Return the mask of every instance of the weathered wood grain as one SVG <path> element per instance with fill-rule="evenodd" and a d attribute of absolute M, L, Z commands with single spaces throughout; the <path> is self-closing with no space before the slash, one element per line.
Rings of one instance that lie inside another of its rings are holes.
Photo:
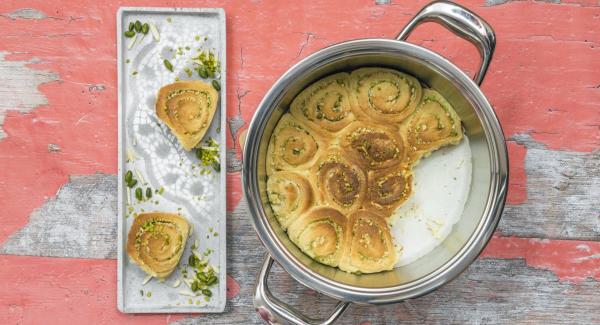
<path fill-rule="evenodd" d="M 0 255 L 0 275 L 8 286 L 0 290 L 0 322 L 34 324 L 55 320 L 60 322 L 137 323 L 163 324 L 178 318 L 166 315 L 130 316 L 116 312 L 116 262 L 102 257 L 114 258 L 114 246 L 99 244 L 115 233 L 114 194 L 110 188 L 116 186 L 116 115 L 115 12 L 119 5 L 202 7 L 224 6 L 228 16 L 228 77 L 227 101 L 232 104 L 228 112 L 228 185 L 231 190 L 229 201 L 228 245 L 231 298 L 224 315 L 195 316 L 186 323 L 260 324 L 250 301 L 255 276 L 264 252 L 249 222 L 245 204 L 238 204 L 242 194 L 239 135 L 245 131 L 258 103 L 277 77 L 298 60 L 331 43 L 362 37 L 393 37 L 426 2 L 363 0 L 282 3 L 231 1 L 217 3 L 198 0 L 103 2 L 85 0 L 56 2 L 32 0 L 0 2 L 0 145 L 0 240 L 4 254 L 55 256 L 59 258 Z M 575 285 L 564 280 L 598 275 L 599 207 L 597 201 L 600 137 L 599 47 L 600 4 L 596 0 L 540 1 L 473 0 L 462 3 L 490 21 L 499 39 L 495 56 L 482 89 L 497 112 L 512 147 L 510 203 L 499 228 L 499 236 L 519 236 L 493 238 L 490 250 L 456 281 L 427 297 L 397 305 L 378 307 L 351 307 L 340 323 L 347 324 L 370 323 L 551 323 L 580 324 L 599 323 L 598 280 L 581 280 Z M 472 73 L 478 61 L 477 50 L 439 27 L 427 23 L 414 32 L 409 41 L 431 48 Z M 327 314 L 334 302 L 301 287 L 276 268 L 271 285 L 278 296 L 305 311 Z M 81 223 L 94 215 L 93 229 Z M 83 205 L 84 198 L 97 199 L 94 204 Z M 91 175 L 72 179 L 69 175 Z"/>
<path fill-rule="evenodd" d="M 598 192 L 600 188 L 600 150 L 588 153 L 557 150 L 550 150 L 526 134 L 516 134 L 509 139 L 526 148 L 525 164 L 527 197 L 524 203 L 516 205 L 508 205 L 500 222 L 499 231 L 504 235 L 539 238 L 600 240 L 600 196 Z"/>
<path fill-rule="evenodd" d="M 399 304 L 384 306 L 352 306 L 340 320 L 340 324 L 356 324 L 366 321 L 376 324 L 406 323 L 410 324 L 453 323 L 492 323 L 496 324 L 535 323 L 564 324 L 592 324 L 600 321 L 598 309 L 600 282 L 590 279 L 575 285 L 566 281 L 561 281 L 550 271 L 531 268 L 521 259 L 508 259 L 484 258 L 476 261 L 467 271 L 445 287 L 427 296 Z M 8 288 L 13 294 L 0 294 L 0 304 L 8 307 L 0 309 L 0 318 L 13 323 L 37 323 L 52 313 L 56 320 L 84 320 L 92 318 L 104 323 L 118 322 L 137 323 L 164 323 L 181 317 L 176 315 L 168 319 L 166 315 L 142 316 L 131 316 L 118 313 L 115 308 L 116 290 L 115 260 L 78 260 L 59 258 L 41 258 L 10 256 L 0 256 L 0 275 L 5 279 L 16 279 Z M 210 323 L 215 324 L 260 324 L 261 320 L 254 312 L 251 299 L 255 277 L 265 252 L 251 226 L 244 203 L 228 217 L 228 273 L 240 286 L 240 292 L 229 300 L 224 314 L 210 315 L 196 315 L 177 321 L 184 324 Z M 305 312 L 320 315 L 326 315 L 335 304 L 334 300 L 316 293 L 299 285 L 276 266 L 270 280 L 270 285 L 276 296 Z"/>
<path fill-rule="evenodd" d="M 80 176 L 71 176 L 69 182 L 59 190 L 56 197 L 49 200 L 41 207 L 35 210 L 30 217 L 27 225 L 9 237 L 0 250 L 1 254 L 90 258 L 116 258 L 116 245 L 117 231 L 116 227 L 117 207 L 117 180 L 115 175 L 99 174 Z"/>
<path fill-rule="evenodd" d="M 26 113 L 37 107 L 48 103 L 46 96 L 39 91 L 38 87 L 42 84 L 57 80 L 58 76 L 54 72 L 29 68 L 28 65 L 37 63 L 40 59 L 33 59 L 26 61 L 12 61 L 4 59 L 8 53 L 2 52 L 0 47 L 0 140 L 7 136 L 2 128 L 8 110 L 14 110 L 22 113 Z M 25 14 L 21 11 L 20 15 Z"/>
<path fill-rule="evenodd" d="M 502 235 L 507 236 L 559 239 L 600 240 L 600 201 L 594 193 L 600 186 L 600 152 L 582 153 L 547 149 L 527 135 L 522 134 L 511 137 L 512 141 L 527 148 L 525 163 L 527 197 L 524 203 L 516 205 L 507 205 L 498 229 Z M 117 181 L 115 175 L 96 174 L 87 176 L 72 176 L 69 182 L 57 193 L 57 197 L 49 200 L 41 207 L 33 212 L 27 225 L 9 237 L 0 250 L 1 253 L 24 255 L 95 258 L 116 258 L 116 191 Z M 238 189 L 240 173 L 230 173 L 228 179 L 231 190 L 228 207 L 228 211 L 233 211 L 242 194 Z"/>

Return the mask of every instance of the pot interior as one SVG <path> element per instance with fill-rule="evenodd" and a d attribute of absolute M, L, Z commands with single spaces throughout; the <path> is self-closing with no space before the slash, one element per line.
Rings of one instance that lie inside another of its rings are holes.
<path fill-rule="evenodd" d="M 485 98 L 476 99 L 478 90 L 475 84 L 467 85 L 456 82 L 458 74 L 463 74 L 455 66 L 438 56 L 434 60 L 429 57 L 432 53 L 416 46 L 402 42 L 385 40 L 363 40 L 340 44 L 314 54 L 291 69 L 282 77 L 265 98 L 258 110 L 265 110 L 265 117 L 260 126 L 257 155 L 252 168 L 256 168 L 257 178 L 262 210 L 262 218 L 266 218 L 275 244 L 288 253 L 293 263 L 300 263 L 304 268 L 320 275 L 335 284 L 367 289 L 386 288 L 411 285 L 457 263 L 455 257 L 468 242 L 473 241 L 477 234 L 490 227 L 489 218 L 484 222 L 494 175 L 492 163 L 494 155 L 491 151 L 492 140 L 489 132 L 484 131 L 485 120 L 481 111 L 486 109 L 491 110 Z M 469 139 L 472 155 L 472 177 L 471 188 L 462 217 L 445 240 L 430 253 L 410 264 L 386 272 L 358 275 L 347 273 L 314 261 L 303 253 L 291 242 L 274 217 L 266 196 L 266 183 L 265 156 L 272 130 L 295 96 L 309 84 L 325 76 L 335 73 L 368 66 L 373 67 L 387 67 L 399 70 L 414 76 L 426 86 L 437 90 L 453 105 L 463 122 L 463 126 Z M 492 232 L 498 220 L 491 222 Z M 478 250 L 483 248 L 484 244 L 476 245 Z M 468 265 L 469 260 L 457 273 Z"/>

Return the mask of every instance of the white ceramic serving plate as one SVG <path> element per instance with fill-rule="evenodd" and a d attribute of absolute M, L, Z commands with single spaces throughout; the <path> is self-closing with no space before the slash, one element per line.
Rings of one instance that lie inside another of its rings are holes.
<path fill-rule="evenodd" d="M 118 309 L 126 313 L 194 313 L 223 312 L 226 300 L 226 174 L 225 134 L 226 108 L 225 96 L 226 82 L 226 41 L 225 14 L 222 9 L 201 9 L 139 8 L 120 8 L 117 15 L 118 79 L 119 156 L 118 217 Z M 141 182 L 136 169 L 148 184 L 144 186 L 154 189 L 165 188 L 162 194 L 153 193 L 153 198 L 139 204 L 132 191 L 130 201 L 135 207 L 135 212 L 160 211 L 178 213 L 185 217 L 193 227 L 193 232 L 188 241 L 179 267 L 186 264 L 191 251 L 190 246 L 197 240 L 199 244 L 198 252 L 203 252 L 209 248 L 215 251 L 208 256 L 210 264 L 217 267 L 219 283 L 212 288 L 212 298 L 207 302 L 203 296 L 193 297 L 181 295 L 181 291 L 192 292 L 183 281 L 176 289 L 171 285 L 181 277 L 181 268 L 177 269 L 165 282 L 161 283 L 154 279 L 143 285 L 146 275 L 139 267 L 132 263 L 125 250 L 128 231 L 134 218 L 129 208 L 127 187 L 123 181 L 126 170 L 134 170 L 133 176 Z M 199 48 L 214 49 L 221 63 L 220 78 L 221 87 L 219 103 L 212 123 L 204 139 L 210 136 L 220 144 L 220 172 L 213 171 L 209 174 L 202 174 L 194 153 L 184 151 L 166 125 L 157 118 L 154 111 L 156 94 L 159 88 L 176 80 L 200 79 L 196 72 L 189 78 L 184 68 L 193 66 L 189 59 L 198 53 Z M 122 35 L 131 20 L 156 24 L 161 39 L 157 42 L 150 33 L 132 47 L 128 48 L 129 39 Z M 174 72 L 167 71 L 163 62 L 164 58 L 170 60 L 174 68 Z M 128 162 L 133 154 L 134 160 Z"/>

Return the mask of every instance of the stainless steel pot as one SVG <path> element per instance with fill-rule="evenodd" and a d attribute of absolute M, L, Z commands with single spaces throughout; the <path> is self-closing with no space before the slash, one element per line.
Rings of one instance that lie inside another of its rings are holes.
<path fill-rule="evenodd" d="M 244 150 L 243 179 L 245 194 L 256 232 L 269 253 L 263 265 L 257 281 L 254 299 L 255 308 L 268 323 L 277 323 L 281 319 L 300 324 L 331 323 L 339 317 L 350 303 L 371 304 L 393 303 L 427 294 L 455 278 L 479 255 L 492 235 L 500 218 L 506 198 L 508 171 L 507 153 L 502 131 L 494 111 L 478 86 L 483 80 L 495 47 L 495 35 L 488 24 L 472 12 L 456 4 L 441 1 L 432 3 L 421 10 L 395 39 L 362 39 L 340 43 L 314 53 L 292 67 L 273 85 L 260 104 L 250 125 Z M 274 217 L 266 197 L 265 155 L 273 128 L 292 100 L 303 88 L 318 79 L 335 72 L 352 70 L 364 66 L 383 66 L 405 71 L 444 95 L 461 117 L 473 154 L 473 166 L 472 185 L 462 218 L 443 243 L 426 256 L 408 265 L 386 272 L 362 275 L 351 274 L 317 263 L 305 255 L 291 242 Z M 428 21 L 439 23 L 477 47 L 482 57 L 481 67 L 472 80 L 462 71 L 443 57 L 427 49 L 404 41 L 417 25 Z M 316 319 L 305 316 L 273 296 L 267 287 L 267 278 L 274 259 L 295 279 L 306 286 L 341 301 L 327 319 Z"/>

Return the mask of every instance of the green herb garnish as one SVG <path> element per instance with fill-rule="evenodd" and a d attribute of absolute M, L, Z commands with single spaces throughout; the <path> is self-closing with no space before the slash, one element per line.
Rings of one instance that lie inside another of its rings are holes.
<path fill-rule="evenodd" d="M 138 187 L 135 191 L 135 195 L 138 201 L 142 201 L 143 199 L 142 189 Z"/>
<path fill-rule="evenodd" d="M 196 150 L 196 155 L 200 162 L 201 166 L 211 166 L 215 171 L 220 172 L 220 161 L 219 146 L 217 142 L 210 136 L 205 142 L 206 145 L 201 147 Z"/>
<path fill-rule="evenodd" d="M 220 91 L 221 89 L 221 88 L 220 84 L 218 80 L 212 80 L 212 86 L 216 89 L 214 90 Z"/>
<path fill-rule="evenodd" d="M 165 66 L 169 71 L 173 72 L 173 66 L 169 60 L 165 59 L 163 62 Z"/>

